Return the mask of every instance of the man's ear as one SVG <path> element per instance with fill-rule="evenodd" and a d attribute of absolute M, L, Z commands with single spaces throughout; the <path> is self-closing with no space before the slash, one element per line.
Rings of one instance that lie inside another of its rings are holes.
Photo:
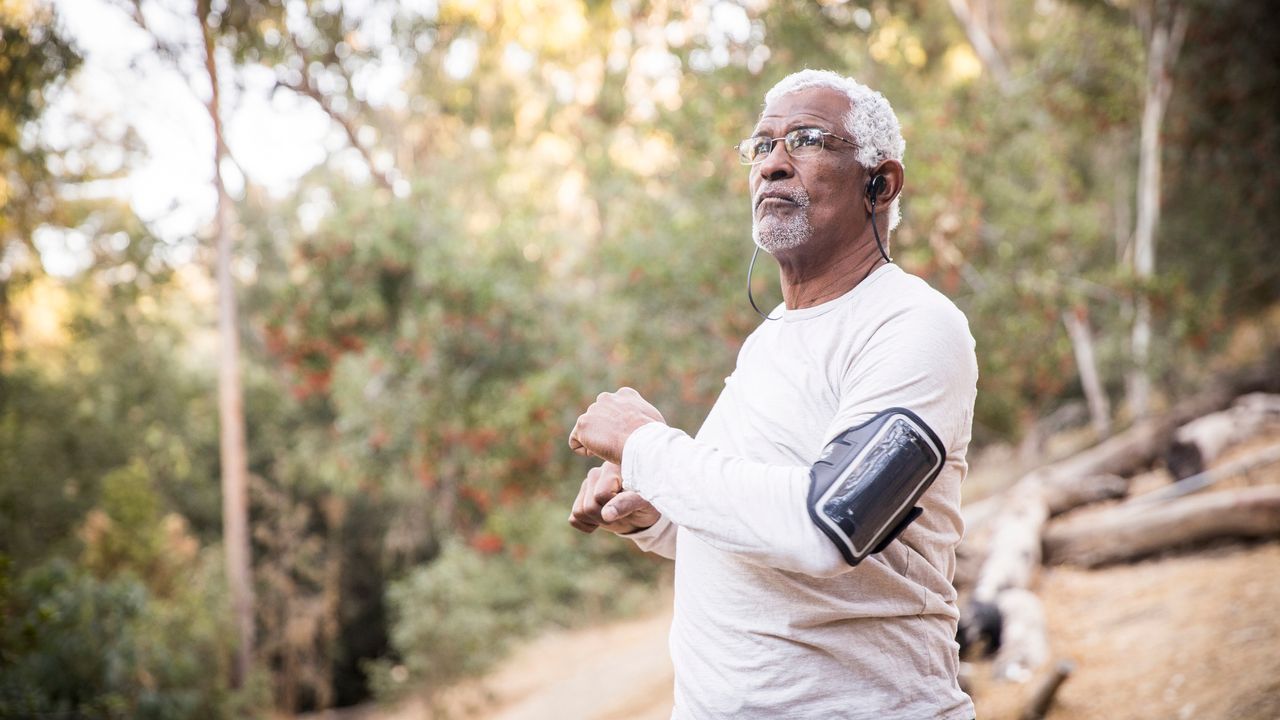
<path fill-rule="evenodd" d="M 900 161 L 889 159 L 882 162 L 874 168 L 868 171 L 868 179 L 864 201 L 867 211 L 871 211 L 871 201 L 874 194 L 876 208 L 884 209 L 901 193 L 904 179 L 904 169 Z"/>

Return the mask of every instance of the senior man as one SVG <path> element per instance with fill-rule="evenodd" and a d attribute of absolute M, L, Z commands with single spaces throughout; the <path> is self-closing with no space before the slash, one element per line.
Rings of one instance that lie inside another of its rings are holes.
<path fill-rule="evenodd" d="M 959 505 L 976 390 L 976 360 L 967 321 L 949 300 L 891 262 L 881 241 L 897 223 L 904 143 L 893 109 L 880 94 L 832 72 L 805 70 L 785 78 L 766 94 L 764 113 L 738 153 L 749 166 L 754 240 L 779 263 L 784 302 L 748 337 L 720 396 L 695 439 L 665 424 L 660 412 L 629 387 L 599 396 L 572 428 L 570 447 L 607 461 L 584 480 L 569 520 L 585 533 L 603 527 L 675 562 L 675 611 L 669 642 L 676 675 L 674 718 L 891 718 L 970 719 L 974 706 L 957 684 L 955 549 L 963 533 Z"/>

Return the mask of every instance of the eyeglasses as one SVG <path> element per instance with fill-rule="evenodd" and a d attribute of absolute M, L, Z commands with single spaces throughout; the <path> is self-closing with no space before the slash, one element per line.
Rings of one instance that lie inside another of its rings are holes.
<path fill-rule="evenodd" d="M 821 152 L 825 145 L 825 138 L 830 136 L 856 147 L 855 143 L 841 136 L 812 127 L 794 129 L 781 137 L 755 136 L 744 140 L 737 145 L 737 149 L 740 162 L 745 165 L 753 165 L 761 162 L 771 153 L 775 143 L 782 140 L 787 153 L 793 157 L 802 157 L 815 155 Z"/>

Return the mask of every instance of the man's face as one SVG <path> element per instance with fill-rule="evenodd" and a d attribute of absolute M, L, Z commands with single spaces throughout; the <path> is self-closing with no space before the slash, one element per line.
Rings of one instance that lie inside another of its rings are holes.
<path fill-rule="evenodd" d="M 826 245 L 854 235 L 859 221 L 861 189 L 866 182 L 865 171 L 856 161 L 854 146 L 831 137 L 825 137 L 825 147 L 819 154 L 797 158 L 789 156 L 782 141 L 777 142 L 766 159 L 750 168 L 749 185 L 752 197 L 753 239 L 763 249 L 775 255 L 808 245 L 816 238 Z M 780 137 L 797 128 L 813 127 L 848 138 L 842 118 L 850 111 L 850 101 L 842 92 L 828 88 L 810 88 L 785 95 L 768 104 L 752 136 Z"/>

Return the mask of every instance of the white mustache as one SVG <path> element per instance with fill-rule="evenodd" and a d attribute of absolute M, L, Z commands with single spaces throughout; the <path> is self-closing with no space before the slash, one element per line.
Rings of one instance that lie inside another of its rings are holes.
<path fill-rule="evenodd" d="M 762 185 L 757 191 L 753 199 L 753 208 L 757 207 L 767 196 L 783 196 L 801 208 L 808 207 L 810 203 L 810 198 L 807 192 L 802 188 L 798 187 L 784 186 Z"/>

